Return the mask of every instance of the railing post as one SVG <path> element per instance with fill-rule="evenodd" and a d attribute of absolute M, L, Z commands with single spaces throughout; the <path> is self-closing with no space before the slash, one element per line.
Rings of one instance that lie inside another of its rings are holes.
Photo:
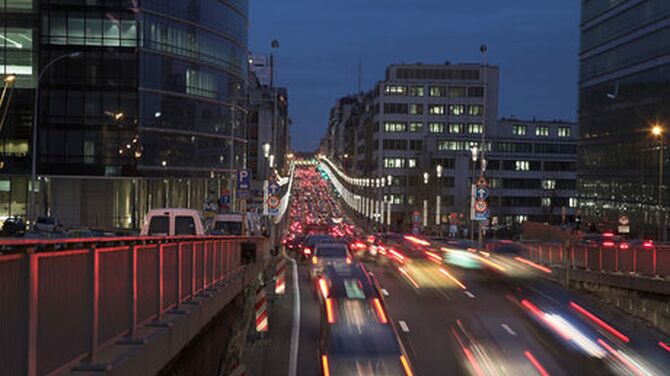
<path fill-rule="evenodd" d="M 158 247 L 158 262 L 157 285 L 158 289 L 157 290 L 157 317 L 156 321 L 160 321 L 162 319 L 164 296 L 164 288 L 163 257 L 163 249 L 165 244 L 160 244 Z"/>
<path fill-rule="evenodd" d="M 618 249 L 616 249 L 615 252 L 615 272 L 619 272 L 619 263 L 620 253 Z"/>
<path fill-rule="evenodd" d="M 196 285 L 196 250 L 195 243 L 192 239 L 191 242 L 191 255 L 192 259 L 191 266 L 191 297 L 192 301 L 195 297 Z"/>
<path fill-rule="evenodd" d="M 137 274 L 137 245 L 130 246 L 130 271 L 129 276 L 131 289 L 130 300 L 130 307 L 131 311 L 130 320 L 130 329 L 129 338 L 133 338 L 136 331 L 137 320 L 138 314 L 138 297 Z"/>
<path fill-rule="evenodd" d="M 38 327 L 38 307 L 39 265 L 39 261 L 37 256 L 33 250 L 28 250 L 28 300 L 28 312 L 27 319 L 28 317 L 27 363 L 27 376 L 35 376 L 37 373 L 37 349 Z"/>
<path fill-rule="evenodd" d="M 638 273 L 637 268 L 637 251 L 635 248 L 633 251 L 633 271 L 636 275 Z"/>
<path fill-rule="evenodd" d="M 182 261 L 183 263 L 182 256 L 182 243 L 178 241 L 177 246 L 177 251 L 176 274 L 176 287 L 177 285 L 176 292 L 176 307 L 178 310 L 181 306 L 182 296 Z"/>
<path fill-rule="evenodd" d="M 92 246 L 89 250 L 89 256 L 91 271 L 89 285 L 91 288 L 92 309 L 91 310 L 91 325 L 90 362 L 95 363 L 95 356 L 97 352 L 98 345 L 99 325 L 99 281 L 99 253 L 95 246 Z"/>
<path fill-rule="evenodd" d="M 658 277 L 657 268 L 657 250 L 654 246 L 653 251 L 652 257 L 653 269 L 653 275 L 657 277 Z"/>

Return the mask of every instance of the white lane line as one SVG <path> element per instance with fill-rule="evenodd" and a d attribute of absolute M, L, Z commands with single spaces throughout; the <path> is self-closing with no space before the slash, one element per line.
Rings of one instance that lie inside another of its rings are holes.
<path fill-rule="evenodd" d="M 383 287 L 381 290 L 381 292 L 382 294 L 387 297 L 390 295 L 388 291 L 389 290 L 384 289 Z"/>
<path fill-rule="evenodd" d="M 290 346 L 290 354 L 288 376 L 296 376 L 297 372 L 298 353 L 299 345 L 301 314 L 301 310 L 299 280 L 297 264 L 294 259 L 290 258 L 292 264 L 293 276 L 293 284 L 294 300 L 292 328 Z"/>
<path fill-rule="evenodd" d="M 405 321 L 401 320 L 398 322 L 400 327 L 403 332 L 408 333 L 410 332 L 409 328 Z"/>
<path fill-rule="evenodd" d="M 464 292 L 467 296 L 471 298 L 475 298 L 475 295 L 468 291 L 464 291 Z"/>
<path fill-rule="evenodd" d="M 517 333 L 513 330 L 506 324 L 501 324 L 501 327 L 511 335 L 513 336 L 517 336 Z"/>

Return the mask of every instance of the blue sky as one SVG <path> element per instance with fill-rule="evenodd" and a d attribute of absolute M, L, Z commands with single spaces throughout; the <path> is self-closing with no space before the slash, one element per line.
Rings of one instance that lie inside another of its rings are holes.
<path fill-rule="evenodd" d="M 290 115 L 293 120 L 292 136 L 294 150 L 311 151 L 316 148 L 326 129 L 329 110 L 337 98 L 357 91 L 358 61 L 362 62 L 362 87 L 365 91 L 383 78 L 386 66 L 393 63 L 407 63 L 480 62 L 479 46 L 484 42 L 489 47 L 489 62 L 500 66 L 500 116 L 535 117 L 539 119 L 563 119 L 572 120 L 576 119 L 579 21 L 580 2 L 576 0 L 322 0 L 250 0 L 250 49 L 257 53 L 269 53 L 271 39 L 278 39 L 281 45 L 277 55 L 278 84 L 288 87 L 290 99 Z"/>

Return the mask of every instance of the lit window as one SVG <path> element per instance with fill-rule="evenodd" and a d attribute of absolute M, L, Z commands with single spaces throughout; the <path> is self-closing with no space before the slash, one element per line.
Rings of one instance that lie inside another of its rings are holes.
<path fill-rule="evenodd" d="M 412 114 L 423 114 L 423 105 L 421 104 L 410 104 L 409 107 L 409 113 Z"/>
<path fill-rule="evenodd" d="M 446 92 L 445 87 L 443 86 L 430 86 L 429 89 L 429 95 L 432 97 L 444 97 Z"/>
<path fill-rule="evenodd" d="M 547 197 L 543 197 L 541 200 L 541 206 L 546 207 L 550 207 L 551 205 L 551 198 Z"/>
<path fill-rule="evenodd" d="M 571 128 L 569 127 L 559 127 L 558 130 L 558 137 L 571 137 Z"/>
<path fill-rule="evenodd" d="M 512 131 L 513 135 L 522 136 L 526 135 L 527 130 L 527 126 L 525 125 L 513 125 Z"/>
<path fill-rule="evenodd" d="M 406 130 L 406 123 L 400 122 L 385 122 L 384 125 L 385 132 L 405 132 Z"/>
<path fill-rule="evenodd" d="M 459 116 L 464 114 L 465 112 L 465 106 L 463 105 L 448 105 L 449 115 Z"/>
<path fill-rule="evenodd" d="M 529 161 L 515 161 L 515 170 L 518 171 L 526 171 L 530 170 L 530 166 Z"/>
<path fill-rule="evenodd" d="M 443 133 L 444 131 L 444 123 L 436 122 L 432 122 L 434 123 L 429 123 L 429 129 L 431 133 Z"/>
<path fill-rule="evenodd" d="M 444 105 L 430 105 L 429 109 L 429 113 L 435 115 L 440 115 L 444 114 L 444 109 L 445 111 Z"/>
<path fill-rule="evenodd" d="M 499 178 L 490 178 L 489 180 L 488 178 L 489 188 L 495 189 L 496 188 L 500 188 L 501 186 L 501 179 Z"/>
<path fill-rule="evenodd" d="M 449 126 L 449 133 L 455 134 L 459 134 L 463 133 L 464 125 L 461 123 L 450 123 Z"/>
<path fill-rule="evenodd" d="M 409 91 L 410 96 L 423 97 L 424 95 L 424 87 L 422 86 L 410 86 Z"/>
<path fill-rule="evenodd" d="M 391 85 L 387 85 L 385 88 L 385 94 L 388 95 L 405 95 L 406 91 L 406 87 L 405 86 Z"/>
<path fill-rule="evenodd" d="M 519 224 L 521 224 L 529 219 L 527 215 L 518 215 L 514 217 L 514 221 Z"/>
<path fill-rule="evenodd" d="M 481 105 L 472 105 L 468 106 L 468 115 L 471 116 L 482 116 L 484 112 L 483 106 Z"/>
<path fill-rule="evenodd" d="M 384 167 L 387 168 L 404 168 L 405 166 L 405 160 L 402 158 L 384 158 Z"/>
<path fill-rule="evenodd" d="M 465 150 L 465 145 L 463 141 L 442 140 L 438 142 L 438 150 L 442 151 L 443 150 L 454 151 L 461 150 Z"/>
<path fill-rule="evenodd" d="M 577 207 L 578 203 L 577 198 L 569 198 L 568 203 L 569 203 L 569 207 L 573 208 Z"/>
<path fill-rule="evenodd" d="M 414 158 L 408 158 L 408 168 L 416 168 L 417 164 L 417 160 Z"/>
<path fill-rule="evenodd" d="M 481 123 L 469 123 L 468 126 L 468 133 L 475 134 L 479 134 L 483 133 L 483 124 Z"/>
<path fill-rule="evenodd" d="M 546 190 L 552 190 L 556 188 L 556 180 L 550 179 L 546 180 L 543 180 L 542 183 L 542 188 Z"/>
<path fill-rule="evenodd" d="M 409 124 L 409 131 L 412 132 L 419 132 L 422 130 L 423 124 L 424 123 L 417 122 L 413 122 Z"/>
<path fill-rule="evenodd" d="M 8 28 L 2 27 L 0 34 L 0 49 L 3 50 L 0 61 L 0 75 L 8 75 L 12 74 L 18 76 L 29 76 L 33 74 L 33 30 L 29 28 Z"/>
<path fill-rule="evenodd" d="M 535 135 L 538 136 L 549 136 L 549 128 L 545 126 L 537 126 L 535 131 Z"/>

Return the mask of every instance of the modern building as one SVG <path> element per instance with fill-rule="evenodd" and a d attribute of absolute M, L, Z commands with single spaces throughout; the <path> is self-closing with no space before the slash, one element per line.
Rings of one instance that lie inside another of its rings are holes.
<path fill-rule="evenodd" d="M 380 82 L 369 93 L 341 98 L 331 112 L 331 122 L 322 146 L 329 158 L 342 167 L 347 165 L 346 154 L 353 153 L 350 175 L 354 177 L 381 179 L 392 182 L 378 189 L 379 198 L 392 204 L 392 222 L 394 226 L 408 228 L 411 224 L 411 212 L 423 213 L 423 201 L 427 200 L 429 225 L 437 224 L 437 196 L 440 196 L 440 223 L 448 223 L 450 216 L 466 222 L 470 215 L 470 188 L 473 178 L 479 176 L 482 154 L 486 162 L 486 173 L 491 191 L 491 217 L 494 222 L 511 226 L 527 220 L 566 222 L 574 215 L 575 207 L 577 126 L 571 122 L 506 119 L 498 120 L 498 67 L 478 64 L 436 65 L 414 64 L 389 66 L 385 80 Z M 342 114 L 356 114 L 357 124 L 349 132 Z M 346 142 L 352 133 L 355 141 L 354 148 Z M 472 161 L 473 150 L 476 150 L 477 162 Z M 441 178 L 437 178 L 438 165 L 441 169 Z"/>
<path fill-rule="evenodd" d="M 223 188 L 232 185 L 232 172 L 245 166 L 246 145 L 247 51 L 248 0 L 200 0 L 187 2 L 170 0 L 108 1 L 13 0 L 1 2 L 0 74 L 17 76 L 14 99 L 1 132 L 8 168 L 1 170 L 0 183 L 10 194 L 0 195 L 0 217 L 31 214 L 27 180 L 31 176 L 32 122 L 37 114 L 36 174 L 39 178 L 36 213 L 56 215 L 65 225 L 116 228 L 137 227 L 148 209 L 165 206 L 202 208 L 207 201 L 215 200 Z M 34 115 L 32 98 L 39 83 L 38 113 Z"/>
<path fill-rule="evenodd" d="M 670 2 L 663 0 L 621 0 L 617 1 L 587 0 L 582 2 L 579 95 L 579 117 L 581 137 L 579 163 L 579 183 L 580 205 L 586 218 L 603 226 L 616 228 L 617 218 L 624 215 L 629 216 L 632 234 L 667 237 L 668 215 L 668 194 L 666 184 L 668 150 L 667 146 L 670 129 L 670 32 L 669 24 Z M 650 130 L 657 126 L 657 136 Z"/>
<path fill-rule="evenodd" d="M 352 171 L 355 152 L 356 141 L 356 132 L 360 121 L 360 117 L 363 112 L 363 106 L 365 97 L 363 93 L 356 95 L 346 96 L 337 100 L 335 106 L 331 109 L 329 119 L 329 124 L 325 141 L 327 144 L 326 149 L 331 150 L 334 157 L 347 173 Z"/>

